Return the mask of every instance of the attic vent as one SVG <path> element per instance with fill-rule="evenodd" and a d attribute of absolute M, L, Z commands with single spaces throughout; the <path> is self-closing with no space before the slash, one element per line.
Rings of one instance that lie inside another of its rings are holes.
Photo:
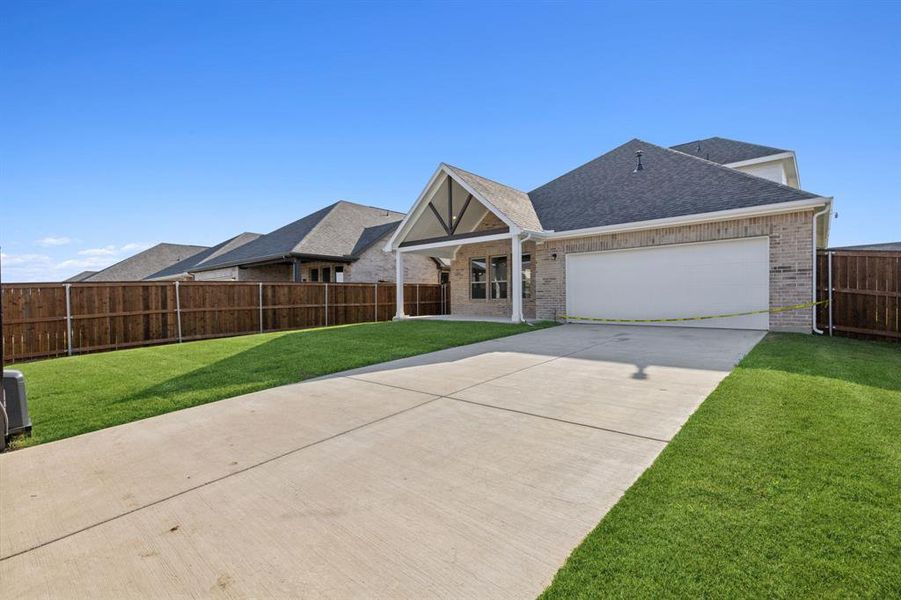
<path fill-rule="evenodd" d="M 642 150 L 636 150 L 635 154 L 637 158 L 637 165 L 633 173 L 635 173 L 643 170 L 642 160 L 642 156 L 643 154 Z"/>

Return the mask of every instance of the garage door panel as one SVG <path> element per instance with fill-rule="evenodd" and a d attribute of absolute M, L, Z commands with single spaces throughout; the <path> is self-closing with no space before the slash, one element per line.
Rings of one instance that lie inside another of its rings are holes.
<path fill-rule="evenodd" d="M 567 254 L 566 262 L 567 314 L 576 317 L 623 319 L 662 319 L 742 312 L 767 309 L 769 301 L 769 259 L 768 238 L 763 237 L 707 243 L 687 244 L 602 252 Z M 669 324 L 673 325 L 751 329 L 769 329 L 769 314 L 761 314 Z"/>

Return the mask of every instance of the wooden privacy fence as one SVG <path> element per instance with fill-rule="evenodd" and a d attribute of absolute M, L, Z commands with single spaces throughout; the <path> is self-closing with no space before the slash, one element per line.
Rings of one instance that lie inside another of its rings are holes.
<path fill-rule="evenodd" d="M 901 341 L 901 252 L 836 251 L 819 251 L 817 259 L 817 284 L 819 300 L 831 299 L 830 305 L 823 305 L 817 308 L 817 326 L 828 333 L 857 337 Z"/>
<path fill-rule="evenodd" d="M 396 313 L 395 284 L 227 282 L 121 282 L 117 283 L 29 284 L 2 284 L 4 358 L 7 362 L 253 333 L 365 322 L 390 320 Z M 448 314 L 450 293 L 446 284 L 405 284 L 405 313 L 412 316 Z"/>

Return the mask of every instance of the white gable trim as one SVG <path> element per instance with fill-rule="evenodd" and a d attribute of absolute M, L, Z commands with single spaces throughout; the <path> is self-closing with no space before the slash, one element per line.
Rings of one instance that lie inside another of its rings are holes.
<path fill-rule="evenodd" d="M 384 247 L 385 252 L 391 252 L 397 249 L 410 230 L 423 214 L 434 196 L 444 176 L 450 177 L 462 187 L 478 201 L 509 227 L 511 234 L 517 234 L 522 230 L 516 225 L 501 211 L 487 199 L 455 175 L 444 163 L 440 163 L 438 167 L 404 219 Z"/>
<path fill-rule="evenodd" d="M 778 153 L 756 158 L 729 163 L 724 163 L 723 166 L 735 168 L 778 161 L 790 158 L 790 159 L 795 160 L 795 156 L 794 152 L 788 151 L 786 152 Z"/>

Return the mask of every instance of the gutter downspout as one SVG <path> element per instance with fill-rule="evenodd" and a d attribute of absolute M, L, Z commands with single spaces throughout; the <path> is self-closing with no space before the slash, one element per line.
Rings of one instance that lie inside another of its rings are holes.
<path fill-rule="evenodd" d="M 817 285 L 817 221 L 818 217 L 831 212 L 831 204 L 820 211 L 813 214 L 813 228 L 812 239 L 813 243 L 812 256 L 812 301 L 816 303 Z M 817 334 L 823 335 L 825 332 L 817 328 L 816 317 L 816 306 L 812 306 L 812 331 Z"/>
<path fill-rule="evenodd" d="M 517 235 L 518 242 L 520 245 L 520 256 L 522 253 L 522 244 L 529 241 L 533 238 L 533 232 L 529 231 L 526 234 L 525 238 L 519 239 Z M 520 308 L 519 321 L 527 324 L 532 325 L 526 320 L 524 316 L 523 304 L 524 303 L 520 302 Z M 530 264 L 535 264 L 535 260 L 533 257 Z M 517 276 L 521 278 L 522 274 L 521 271 Z"/>

